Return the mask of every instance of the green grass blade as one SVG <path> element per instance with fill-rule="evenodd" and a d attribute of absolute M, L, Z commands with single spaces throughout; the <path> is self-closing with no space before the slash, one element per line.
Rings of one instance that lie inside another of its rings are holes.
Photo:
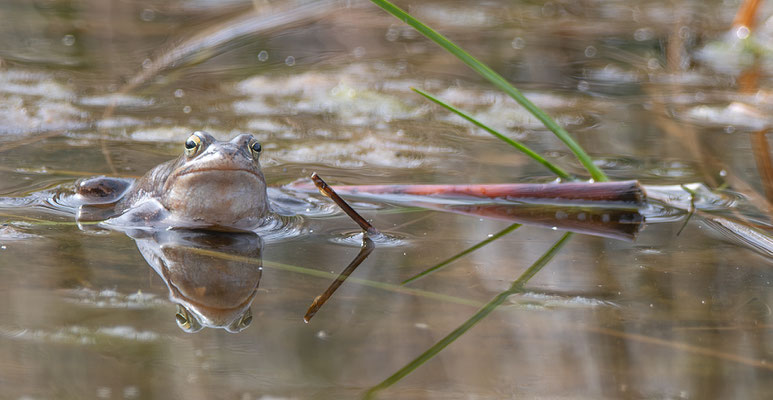
<path fill-rule="evenodd" d="M 528 147 L 519 142 L 508 137 L 482 123 L 452 106 L 425 92 L 416 88 L 411 89 L 428 99 L 443 107 L 479 127 L 522 152 L 547 168 L 563 180 L 571 181 L 576 179 L 565 171 L 551 163 L 535 152 Z"/>
<path fill-rule="evenodd" d="M 607 176 L 596 166 L 588 155 L 566 130 L 559 125 L 549 116 L 527 98 L 500 75 L 436 31 L 427 26 L 387 0 L 370 0 L 370 1 L 412 27 L 428 38 L 433 41 L 458 58 L 476 72 L 495 86 L 509 95 L 517 102 L 531 113 L 561 140 L 565 143 L 587 170 L 595 181 L 608 181 Z"/>
<path fill-rule="evenodd" d="M 415 275 L 403 281 L 401 284 L 406 285 L 441 269 L 464 256 L 477 250 L 522 226 L 521 224 L 516 223 L 509 226 L 503 230 L 467 249 Z"/>
<path fill-rule="evenodd" d="M 499 294 L 481 308 L 471 317 L 449 334 L 388 378 L 368 390 L 365 395 L 365 399 L 371 399 L 375 397 L 376 393 L 396 383 L 435 356 L 441 351 L 460 337 L 503 303 L 508 297 L 521 291 L 526 282 L 544 267 L 559 251 L 572 235 L 571 231 L 567 232 L 517 279 L 512 284 L 509 289 Z"/>

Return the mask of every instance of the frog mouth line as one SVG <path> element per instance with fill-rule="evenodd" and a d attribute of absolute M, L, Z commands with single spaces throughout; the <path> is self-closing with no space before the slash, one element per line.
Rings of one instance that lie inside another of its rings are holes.
<path fill-rule="evenodd" d="M 261 177 L 256 171 L 243 168 L 216 167 L 215 167 L 210 168 L 199 168 L 188 170 L 183 171 L 175 175 L 179 178 L 188 175 L 197 173 L 218 172 L 245 172 L 252 175 L 257 178 Z"/>

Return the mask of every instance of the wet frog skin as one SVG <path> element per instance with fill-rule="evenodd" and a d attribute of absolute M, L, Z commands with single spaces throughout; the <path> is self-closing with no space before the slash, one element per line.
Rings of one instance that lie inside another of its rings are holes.
<path fill-rule="evenodd" d="M 76 198 L 85 206 L 112 207 L 109 214 L 112 218 L 106 222 L 120 226 L 151 225 L 231 231 L 248 231 L 257 228 L 270 210 L 264 177 L 259 164 L 261 145 L 252 135 L 242 134 L 229 141 L 219 141 L 206 132 L 196 131 L 184 142 L 184 153 L 176 159 L 158 165 L 136 181 L 118 178 L 98 177 L 78 182 Z"/>

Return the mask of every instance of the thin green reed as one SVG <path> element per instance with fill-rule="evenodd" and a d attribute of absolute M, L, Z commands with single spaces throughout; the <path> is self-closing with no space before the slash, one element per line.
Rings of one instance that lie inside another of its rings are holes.
<path fill-rule="evenodd" d="M 575 155 L 595 181 L 608 181 L 607 176 L 596 166 L 588 155 L 568 132 L 543 111 L 529 100 L 518 90 L 500 75 L 436 31 L 421 22 L 403 10 L 386 0 L 370 0 L 375 4 L 415 29 L 426 37 L 433 41 L 458 58 L 476 72 L 495 86 L 512 97 L 517 102 L 544 124 L 546 128 L 553 132 Z"/>
<path fill-rule="evenodd" d="M 540 155 L 525 145 L 500 133 L 452 106 L 425 92 L 416 88 L 411 89 L 430 100 L 465 119 L 522 152 L 547 168 L 562 179 L 568 181 L 575 180 L 575 178 L 562 169 L 548 161 Z"/>

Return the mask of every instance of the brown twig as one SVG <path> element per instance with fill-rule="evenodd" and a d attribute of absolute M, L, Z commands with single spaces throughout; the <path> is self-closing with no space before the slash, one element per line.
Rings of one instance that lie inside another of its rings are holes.
<path fill-rule="evenodd" d="M 315 172 L 311 176 L 312 180 L 321 193 L 327 197 L 331 198 L 339 207 L 363 229 L 367 235 L 378 236 L 382 234 L 368 222 L 347 203 Z"/>
<path fill-rule="evenodd" d="M 347 267 L 339 275 L 322 294 L 315 298 L 304 316 L 304 320 L 307 324 L 311 319 L 335 292 L 363 261 L 370 255 L 375 246 L 371 240 L 366 237 L 363 239 L 363 243 L 360 251 Z"/>

